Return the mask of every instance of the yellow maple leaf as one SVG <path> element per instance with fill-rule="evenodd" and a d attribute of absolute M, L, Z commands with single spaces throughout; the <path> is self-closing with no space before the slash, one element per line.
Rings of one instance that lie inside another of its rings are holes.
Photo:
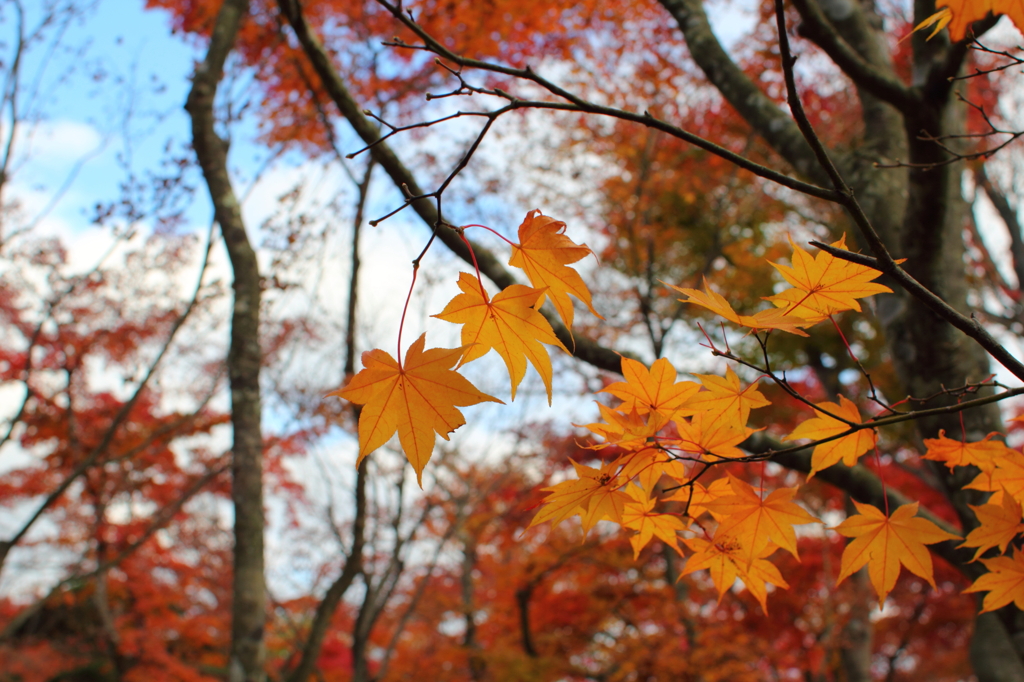
<path fill-rule="evenodd" d="M 935 587 L 932 560 L 926 545 L 959 538 L 955 535 L 948 533 L 926 519 L 915 516 L 920 505 L 916 502 L 900 506 L 888 517 L 875 506 L 853 502 L 859 514 L 849 517 L 834 530 L 847 537 L 854 538 L 844 550 L 841 561 L 841 569 L 837 584 L 867 564 L 870 579 L 879 597 L 879 605 L 883 604 L 887 595 L 894 587 L 902 565 Z"/>
<path fill-rule="evenodd" d="M 725 378 L 714 375 L 694 375 L 699 378 L 704 390 L 691 397 L 684 405 L 684 410 L 706 413 L 709 418 L 722 419 L 742 427 L 746 426 L 751 410 L 772 404 L 757 390 L 757 382 L 742 388 L 738 377 L 731 368 L 727 368 Z"/>
<path fill-rule="evenodd" d="M 641 550 L 653 539 L 657 538 L 682 555 L 678 542 L 677 532 L 685 531 L 689 526 L 679 515 L 653 512 L 656 500 L 649 498 L 646 492 L 634 486 L 627 486 L 627 493 L 635 500 L 626 504 L 621 517 L 623 526 L 638 532 L 629 538 L 634 550 L 634 561 L 638 558 Z"/>
<path fill-rule="evenodd" d="M 892 293 L 888 287 L 871 281 L 881 275 L 881 271 L 839 259 L 824 251 L 820 252 L 814 257 L 791 241 L 794 251 L 791 267 L 776 263 L 771 263 L 794 288 L 785 290 L 767 299 L 788 314 L 802 318 L 812 324 L 843 310 L 861 310 L 857 299 L 880 293 Z M 845 236 L 831 246 L 845 250 Z"/>
<path fill-rule="evenodd" d="M 721 478 L 714 481 L 706 487 L 695 481 L 680 488 L 664 499 L 668 501 L 682 502 L 686 515 L 692 518 L 696 518 L 708 510 L 708 504 L 724 495 L 728 495 L 731 489 L 727 478 Z"/>
<path fill-rule="evenodd" d="M 458 285 L 462 292 L 451 300 L 441 313 L 433 316 L 446 321 L 463 325 L 461 339 L 466 351 L 461 361 L 460 366 L 483 356 L 493 348 L 504 360 L 511 379 L 511 396 L 514 401 L 517 388 L 525 374 L 528 359 L 542 379 L 546 388 L 549 406 L 552 398 L 552 367 L 548 352 L 541 343 L 553 345 L 569 353 L 553 333 L 550 323 L 534 308 L 544 293 L 540 290 L 520 285 L 509 286 L 489 300 L 476 276 L 462 271 L 459 276 Z"/>
<path fill-rule="evenodd" d="M 735 537 L 742 543 L 744 551 L 740 554 L 749 564 L 772 543 L 789 552 L 799 560 L 796 537 L 794 526 L 820 522 L 791 500 L 797 492 L 797 488 L 777 489 L 764 498 L 749 484 L 729 474 L 728 478 L 733 494 L 721 496 L 703 505 L 721 520 L 715 537 Z"/>
<path fill-rule="evenodd" d="M 1018 609 L 1024 610 L 1024 552 L 1015 547 L 1012 558 L 1004 556 L 980 560 L 990 572 L 980 576 L 971 586 L 964 590 L 965 593 L 987 591 L 988 593 L 984 598 L 981 612 L 994 611 L 1012 602 L 1016 604 Z"/>
<path fill-rule="evenodd" d="M 574 311 L 570 294 L 585 304 L 596 317 L 604 319 L 593 307 L 590 292 L 578 273 L 567 265 L 577 262 L 593 252 L 584 244 L 577 244 L 564 234 L 565 223 L 540 214 L 538 209 L 528 212 L 518 231 L 520 243 L 513 246 L 513 254 L 508 264 L 523 269 L 533 286 L 544 291 L 537 306 L 543 303 L 545 296 L 550 296 L 553 304 L 566 326 L 571 328 L 574 317 Z"/>
<path fill-rule="evenodd" d="M 635 479 L 643 490 L 651 492 L 664 473 L 676 479 L 685 481 L 687 477 L 686 467 L 683 462 L 671 459 L 665 451 L 656 447 L 644 447 L 640 449 L 626 452 L 616 459 L 615 463 L 621 465 L 620 475 L 627 479 Z"/>
<path fill-rule="evenodd" d="M 659 428 L 671 420 L 680 406 L 701 389 L 697 383 L 689 381 L 676 382 L 677 372 L 668 360 L 662 358 L 655 361 L 649 370 L 640 362 L 624 357 L 621 361 L 621 370 L 626 381 L 613 383 L 601 390 L 625 401 L 614 409 L 627 414 L 634 410 L 641 415 L 649 414 L 651 419 L 658 423 Z"/>
<path fill-rule="evenodd" d="M 541 507 L 530 523 L 530 527 L 549 521 L 555 526 L 571 516 L 588 514 L 592 498 L 599 496 L 606 498 L 610 496 L 618 500 L 620 508 L 630 501 L 629 496 L 618 490 L 626 483 L 625 479 L 617 474 L 618 467 L 612 463 L 606 464 L 598 469 L 573 461 L 578 477 L 541 489 L 551 493 L 544 499 Z M 589 530 L 589 526 L 585 526 L 585 532 Z M 606 499 L 602 504 L 608 504 Z"/>
<path fill-rule="evenodd" d="M 465 348 L 425 350 L 425 333 L 409 347 L 404 362 L 400 364 L 389 354 L 379 349 L 363 352 L 362 359 L 364 368 L 344 387 L 327 395 L 337 395 L 355 404 L 363 405 L 358 426 L 360 448 L 359 460 L 386 443 L 397 431 L 403 451 L 416 472 L 420 485 L 422 472 L 432 453 L 435 440 L 435 432 L 447 440 L 450 433 L 465 423 L 464 415 L 456 408 L 486 402 L 503 402 L 479 391 L 464 377 L 451 369 L 463 355 Z"/>
<path fill-rule="evenodd" d="M 606 519 L 615 523 L 621 524 L 626 505 L 630 502 L 630 497 L 624 492 L 615 488 L 611 485 L 606 485 L 596 489 L 589 499 L 586 512 L 580 515 L 584 537 L 597 522 Z"/>
<path fill-rule="evenodd" d="M 712 290 L 705 277 L 703 281 L 704 291 L 667 285 L 688 297 L 679 301 L 686 303 L 692 303 L 707 308 L 716 314 L 737 325 L 749 327 L 754 331 L 777 329 L 801 336 L 808 336 L 800 327 L 807 325 L 807 321 L 784 310 L 771 309 L 762 311 L 752 316 L 738 314 L 724 297 Z"/>
<path fill-rule="evenodd" d="M 1004 489 L 1019 502 L 1024 503 L 1024 455 L 1015 450 L 1009 450 L 1006 454 L 997 460 L 994 468 L 990 471 L 983 471 L 972 481 L 964 487 L 970 489 L 974 489 L 998 493 Z"/>
<path fill-rule="evenodd" d="M 923 439 L 927 450 L 923 457 L 927 459 L 944 462 L 950 470 L 957 466 L 967 466 L 974 465 L 987 472 L 991 472 L 999 459 L 1014 451 L 1008 447 L 1001 441 L 991 439 L 999 434 L 995 432 L 988 434 L 983 440 L 969 443 L 944 437 L 946 432 L 940 430 L 938 439 Z"/>
<path fill-rule="evenodd" d="M 1024 530 L 1021 505 L 1012 495 L 1007 494 L 1002 496 L 1001 504 L 991 502 L 978 506 L 969 505 L 978 518 L 980 525 L 971 531 L 960 546 L 978 548 L 972 561 L 976 561 L 984 552 L 993 547 L 998 546 L 1001 552 L 1005 552 L 1008 544 L 1018 534 Z"/>
<path fill-rule="evenodd" d="M 706 418 L 704 413 L 697 413 L 690 421 L 678 417 L 675 421 L 680 439 L 664 443 L 666 447 L 673 448 L 689 453 L 700 455 L 706 461 L 717 461 L 721 459 L 738 459 L 747 456 L 737 446 L 749 437 L 755 430 L 744 427 L 737 427 L 734 423 L 719 419 Z"/>
<path fill-rule="evenodd" d="M 718 591 L 719 602 L 724 594 L 735 582 L 738 577 L 762 606 L 763 611 L 767 614 L 767 582 L 783 588 L 789 587 L 775 566 L 764 558 L 769 555 L 776 549 L 772 544 L 749 564 L 743 556 L 743 547 L 735 538 L 729 537 L 721 539 L 717 537 L 712 540 L 698 537 L 683 539 L 684 543 L 695 553 L 689 558 L 679 577 L 707 568 Z"/>
<path fill-rule="evenodd" d="M 606 442 L 588 447 L 592 449 L 600 449 L 610 445 L 615 445 L 628 449 L 639 449 L 645 447 L 650 439 L 660 430 L 660 426 L 654 422 L 648 422 L 634 410 L 626 415 L 602 404 L 597 403 L 601 416 L 605 421 L 588 424 L 583 426 L 601 438 Z"/>
<path fill-rule="evenodd" d="M 861 423 L 861 417 L 855 404 L 844 397 L 840 395 L 840 403 L 824 402 L 816 404 L 816 417 L 805 421 L 782 440 L 787 441 L 805 438 L 819 440 L 835 436 L 849 430 L 849 425 L 828 415 L 834 414 L 856 424 Z M 841 438 L 817 445 L 812 453 L 811 470 L 807 477 L 809 481 L 817 472 L 842 461 L 848 466 L 854 466 L 861 455 L 876 445 L 876 435 L 873 429 L 863 429 Z"/>

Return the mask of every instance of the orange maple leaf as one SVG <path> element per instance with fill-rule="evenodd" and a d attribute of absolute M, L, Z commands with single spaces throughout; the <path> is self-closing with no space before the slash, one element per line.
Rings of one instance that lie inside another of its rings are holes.
<path fill-rule="evenodd" d="M 940 431 L 938 439 L 923 439 L 927 450 L 923 457 L 927 459 L 944 462 L 950 470 L 957 466 L 967 466 L 974 465 L 986 472 L 991 472 L 999 459 L 1014 451 L 1008 447 L 1001 441 L 991 439 L 999 434 L 995 432 L 988 434 L 983 440 L 969 443 L 957 440 L 946 438 L 944 431 Z"/>
<path fill-rule="evenodd" d="M 998 493 L 1003 490 L 1014 497 L 1019 502 L 1024 502 L 1024 455 L 1017 451 L 1010 449 L 1005 455 L 996 461 L 995 466 L 991 471 L 981 473 L 964 488 L 974 489 Z"/>
<path fill-rule="evenodd" d="M 593 307 L 589 290 L 576 270 L 567 266 L 580 260 L 593 252 L 584 244 L 577 244 L 563 234 L 566 224 L 547 216 L 541 215 L 538 209 L 528 212 L 518 231 L 520 243 L 513 246 L 513 253 L 508 265 L 523 269 L 533 286 L 544 291 L 537 306 L 543 303 L 545 296 L 550 296 L 553 304 L 566 326 L 571 328 L 574 317 L 574 311 L 570 294 L 585 304 L 596 317 L 604 319 Z"/>
<path fill-rule="evenodd" d="M 793 287 L 767 299 L 789 314 L 802 318 L 812 324 L 820 321 L 837 312 L 850 309 L 860 311 L 860 306 L 857 299 L 880 293 L 892 293 L 888 287 L 871 281 L 881 275 L 880 271 L 837 258 L 822 250 L 814 257 L 791 241 L 794 251 L 791 267 L 776 263 L 771 263 Z M 845 250 L 845 236 L 831 246 Z"/>
<path fill-rule="evenodd" d="M 800 327 L 807 325 L 807 321 L 797 316 L 791 315 L 787 311 L 775 309 L 764 310 L 752 316 L 738 314 L 724 297 L 712 290 L 705 277 L 703 281 L 704 291 L 667 285 L 688 297 L 679 301 L 699 305 L 708 309 L 729 321 L 739 325 L 749 327 L 754 331 L 777 329 L 801 336 L 808 336 Z"/>
<path fill-rule="evenodd" d="M 1024 523 L 1022 523 L 1022 509 L 1020 504 L 1012 495 L 1007 494 L 1002 496 L 1001 504 L 990 502 L 980 506 L 969 505 L 978 518 L 980 525 L 968 534 L 961 547 L 978 547 L 972 561 L 976 561 L 984 552 L 993 547 L 998 546 L 1001 552 L 1005 552 L 1008 544 L 1018 534 L 1024 530 Z"/>
<path fill-rule="evenodd" d="M 721 478 L 714 481 L 706 487 L 698 482 L 693 482 L 675 491 L 664 500 L 683 503 L 687 514 L 690 518 L 696 518 L 709 509 L 708 504 L 724 495 L 728 495 L 731 489 L 727 478 Z"/>
<path fill-rule="evenodd" d="M 613 383 L 601 390 L 625 401 L 614 409 L 626 413 L 636 410 L 639 415 L 649 414 L 659 427 L 668 423 L 682 404 L 699 391 L 700 387 L 697 383 L 689 381 L 676 382 L 677 372 L 668 360 L 662 358 L 655 361 L 649 370 L 640 362 L 624 357 L 621 361 L 622 374 L 627 381 Z"/>
<path fill-rule="evenodd" d="M 817 440 L 833 437 L 848 430 L 849 425 L 828 415 L 833 414 L 856 424 L 861 423 L 861 417 L 855 404 L 844 397 L 840 395 L 840 404 L 824 402 L 816 404 L 817 417 L 805 421 L 783 440 L 788 441 L 806 438 Z M 811 470 L 808 476 L 808 481 L 818 472 L 842 460 L 848 466 L 854 466 L 860 456 L 875 445 L 876 435 L 873 429 L 862 429 L 841 438 L 817 445 L 812 453 Z"/>
<path fill-rule="evenodd" d="M 678 542 L 677 532 L 685 531 L 689 525 L 678 515 L 652 512 L 657 500 L 649 498 L 646 492 L 634 486 L 627 486 L 627 492 L 635 501 L 626 504 L 621 517 L 623 526 L 638 532 L 629 538 L 634 550 L 634 561 L 638 558 L 641 550 L 653 539 L 657 538 L 682 555 Z"/>
<path fill-rule="evenodd" d="M 666 447 L 678 449 L 685 452 L 701 455 L 707 461 L 717 461 L 721 459 L 736 459 L 744 457 L 745 453 L 737 446 L 753 433 L 754 429 L 738 427 L 733 423 L 721 419 L 707 418 L 704 413 L 697 413 L 689 421 L 678 417 L 675 421 L 679 435 L 679 440 L 666 442 Z"/>
<path fill-rule="evenodd" d="M 425 350 L 425 333 L 408 348 L 404 363 L 400 364 L 389 354 L 379 349 L 363 352 L 362 359 L 364 368 L 344 387 L 327 395 L 337 395 L 355 404 L 364 405 L 360 415 L 358 427 L 360 447 L 358 461 L 388 441 L 397 431 L 403 451 L 416 472 L 418 481 L 422 487 L 421 474 L 432 453 L 435 440 L 435 432 L 447 440 L 450 433 L 465 423 L 464 415 L 456 408 L 486 402 L 503 402 L 479 391 L 464 377 L 451 369 L 463 355 L 465 347 L 450 349 L 435 348 Z"/>
<path fill-rule="evenodd" d="M 732 587 L 738 577 L 762 606 L 763 611 L 767 614 L 767 582 L 783 588 L 789 587 L 775 566 L 764 558 L 776 550 L 774 545 L 770 546 L 752 561 L 748 563 L 742 555 L 743 547 L 736 539 L 731 537 L 709 540 L 699 537 L 683 539 L 683 542 L 695 552 L 689 559 L 679 577 L 707 568 L 718 591 L 719 602 L 726 590 Z"/>
<path fill-rule="evenodd" d="M 526 360 L 530 361 L 541 377 L 546 388 L 549 406 L 552 398 L 552 368 L 548 351 L 541 343 L 553 345 L 569 353 L 553 333 L 550 323 L 534 308 L 544 293 L 540 290 L 522 285 L 511 285 L 489 300 L 477 277 L 462 271 L 457 284 L 463 292 L 452 299 L 441 313 L 432 317 L 463 325 L 461 339 L 466 349 L 460 366 L 483 356 L 493 348 L 504 360 L 510 376 L 512 400 L 526 371 Z"/>
<path fill-rule="evenodd" d="M 652 491 L 662 475 L 666 474 L 678 480 L 687 481 L 687 471 L 684 463 L 678 460 L 673 460 L 662 449 L 655 447 L 644 447 L 639 450 L 626 452 L 614 461 L 621 466 L 620 475 L 627 479 L 636 479 L 642 489 L 648 492 Z"/>
<path fill-rule="evenodd" d="M 585 425 L 585 427 L 606 442 L 587 447 L 591 449 L 601 449 L 610 445 L 616 445 L 623 448 L 632 449 L 645 447 L 648 441 L 660 430 L 660 426 L 655 422 L 649 422 L 645 420 L 634 409 L 626 415 L 598 402 L 598 407 L 601 415 L 605 421 Z"/>
<path fill-rule="evenodd" d="M 870 579 L 879 597 L 879 605 L 883 604 L 887 595 L 894 587 L 902 565 L 935 587 L 932 561 L 926 545 L 959 538 L 948 533 L 926 519 L 915 516 L 920 505 L 916 502 L 900 506 L 888 517 L 875 506 L 853 502 L 859 514 L 849 517 L 834 530 L 847 537 L 855 538 L 844 550 L 841 561 L 841 569 L 837 584 L 867 564 Z"/>
<path fill-rule="evenodd" d="M 789 552 L 799 560 L 794 526 L 820 522 L 791 500 L 797 492 L 797 488 L 776 489 L 764 499 L 751 485 L 729 474 L 728 478 L 733 494 L 721 496 L 714 500 L 707 502 L 704 506 L 721 520 L 715 537 L 736 537 L 743 546 L 742 556 L 749 564 L 772 543 Z"/>
<path fill-rule="evenodd" d="M 683 407 L 687 410 L 706 413 L 709 418 L 723 419 L 740 427 L 746 426 L 751 410 L 772 404 L 757 390 L 756 382 L 742 389 L 738 377 L 732 369 L 727 367 L 725 378 L 714 375 L 696 375 L 705 389 L 688 400 Z"/>
<path fill-rule="evenodd" d="M 621 516 L 621 511 L 631 498 L 625 493 L 618 490 L 628 481 L 616 473 L 618 468 L 614 463 L 606 464 L 598 469 L 572 461 L 578 477 L 543 489 L 551 493 L 543 500 L 543 505 L 530 523 L 530 527 L 550 520 L 553 526 L 574 515 L 580 515 L 584 521 L 584 534 L 598 520 L 606 515 L 618 516 L 612 519 L 618 521 Z M 597 501 L 597 508 L 593 509 L 595 497 Z"/>
<path fill-rule="evenodd" d="M 1024 552 L 1014 546 L 1012 558 L 1004 556 L 980 560 L 990 572 L 980 576 L 971 586 L 964 590 L 965 593 L 987 591 L 988 593 L 984 598 L 981 612 L 994 611 L 1012 602 L 1016 604 L 1018 609 L 1024 610 Z"/>

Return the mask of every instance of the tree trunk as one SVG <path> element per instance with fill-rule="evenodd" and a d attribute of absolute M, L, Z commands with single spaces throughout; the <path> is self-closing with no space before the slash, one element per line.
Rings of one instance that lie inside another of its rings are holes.
<path fill-rule="evenodd" d="M 220 227 L 232 266 L 234 294 L 228 367 L 231 395 L 233 440 L 232 455 L 232 496 L 234 507 L 234 571 L 229 682 L 260 682 L 264 681 L 264 630 L 266 615 L 266 601 L 264 577 L 264 515 L 262 493 L 262 453 L 260 379 L 261 355 L 258 333 L 260 309 L 261 287 L 258 264 L 241 216 L 240 205 L 231 185 L 227 167 L 228 143 L 215 133 L 213 107 L 225 60 L 233 45 L 241 22 L 248 12 L 248 0 L 225 0 L 217 16 L 206 58 L 197 68 L 186 106 L 192 120 L 193 145 L 213 202 L 215 218 Z"/>

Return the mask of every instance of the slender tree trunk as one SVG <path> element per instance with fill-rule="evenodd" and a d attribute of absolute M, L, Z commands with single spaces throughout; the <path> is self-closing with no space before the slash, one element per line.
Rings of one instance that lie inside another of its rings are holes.
<path fill-rule="evenodd" d="M 353 542 L 351 550 L 340 575 L 331 585 L 317 608 L 309 634 L 302 650 L 299 664 L 287 678 L 288 682 L 306 682 L 314 671 L 324 641 L 329 631 L 332 618 L 342 598 L 362 569 L 362 556 L 364 541 L 366 502 L 367 459 L 363 459 L 358 468 L 355 500 L 356 514 L 353 527 Z"/>
<path fill-rule="evenodd" d="M 299 664 L 287 677 L 288 682 L 306 682 L 314 670 L 335 612 L 345 594 L 363 569 L 362 553 L 364 548 L 366 517 L 366 487 L 369 458 L 364 458 L 358 467 L 355 494 L 355 512 L 353 524 L 353 541 L 341 573 L 331 585 L 316 610 L 307 640 L 302 648 Z M 375 164 L 371 159 L 367 164 L 362 180 L 357 185 L 358 197 L 352 228 L 351 254 L 345 341 L 345 359 L 343 369 L 346 382 L 355 372 L 355 359 L 357 351 L 355 336 L 357 319 L 360 266 L 360 240 L 368 192 Z M 353 405 L 353 417 L 358 421 L 362 406 Z M 324 123 L 329 128 L 330 123 L 325 118 Z M 340 151 L 335 147 L 336 154 L 341 157 Z"/>
<path fill-rule="evenodd" d="M 248 0 L 224 0 L 215 22 L 206 59 L 197 67 L 186 108 L 192 119 L 193 145 L 207 184 L 232 266 L 234 294 L 228 367 L 231 393 L 233 439 L 232 492 L 234 507 L 234 572 L 229 682 L 262 682 L 264 678 L 264 629 L 266 617 L 266 601 L 264 577 L 264 515 L 262 493 L 262 452 L 260 379 L 261 355 L 258 335 L 261 291 L 260 276 L 256 256 L 248 238 L 237 198 L 232 188 L 227 167 L 228 144 L 215 132 L 213 107 L 225 60 L 233 45 L 239 26 L 248 12 Z"/>

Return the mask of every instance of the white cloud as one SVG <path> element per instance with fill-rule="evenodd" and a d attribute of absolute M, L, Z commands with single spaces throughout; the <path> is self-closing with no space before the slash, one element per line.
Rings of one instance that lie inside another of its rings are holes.
<path fill-rule="evenodd" d="M 48 166 L 62 166 L 73 163 L 85 156 L 98 151 L 104 142 L 103 138 L 98 129 L 87 123 L 70 119 L 53 119 L 19 127 L 14 142 L 15 151 L 20 150 L 19 156 L 30 158 L 33 163 Z"/>

